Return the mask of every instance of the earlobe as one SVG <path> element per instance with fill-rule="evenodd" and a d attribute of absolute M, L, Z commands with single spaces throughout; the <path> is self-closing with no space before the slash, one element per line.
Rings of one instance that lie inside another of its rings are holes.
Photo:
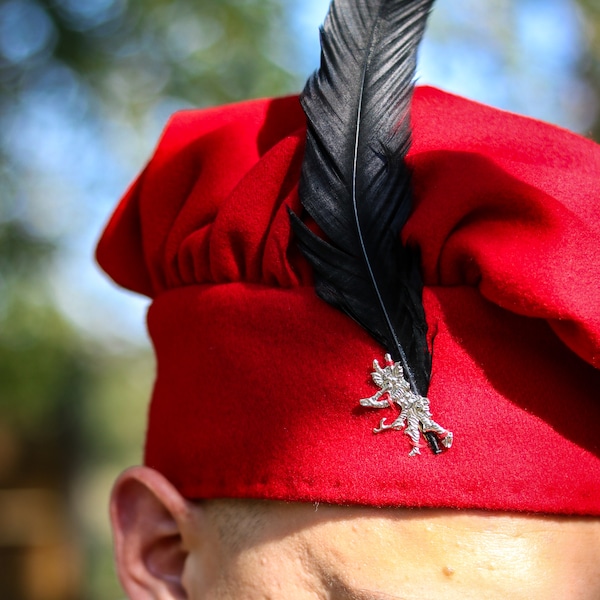
<path fill-rule="evenodd" d="M 183 573 L 189 550 L 184 542 L 186 529 L 192 525 L 191 506 L 161 474 L 147 467 L 135 467 L 124 472 L 117 481 L 113 489 L 110 508 L 118 573 L 122 584 L 130 600 L 183 600 L 189 598 L 183 583 Z"/>

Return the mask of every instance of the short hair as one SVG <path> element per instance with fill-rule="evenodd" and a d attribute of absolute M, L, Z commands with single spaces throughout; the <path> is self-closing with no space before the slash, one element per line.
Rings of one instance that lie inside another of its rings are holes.
<path fill-rule="evenodd" d="M 264 530 L 269 518 L 269 513 L 272 508 L 273 503 L 265 500 L 245 499 L 210 499 L 196 503 L 203 508 L 208 519 L 217 533 L 221 542 L 228 552 L 237 553 L 252 545 L 258 535 Z"/>

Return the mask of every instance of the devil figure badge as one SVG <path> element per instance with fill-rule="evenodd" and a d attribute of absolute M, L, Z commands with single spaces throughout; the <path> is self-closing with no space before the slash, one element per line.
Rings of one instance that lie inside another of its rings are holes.
<path fill-rule="evenodd" d="M 399 406 L 401 411 L 398 417 L 390 424 L 386 424 L 386 418 L 381 419 L 379 426 L 373 430 L 375 434 L 390 429 L 399 430 L 405 429 L 405 434 L 409 436 L 413 447 L 408 456 L 420 455 L 420 437 L 422 432 L 434 454 L 442 453 L 439 440 L 445 448 L 450 448 L 453 441 L 453 434 L 434 421 L 431 414 L 429 399 L 413 393 L 408 382 L 404 376 L 402 365 L 398 362 L 394 363 L 390 355 L 386 353 L 385 358 L 386 366 L 382 368 L 376 359 L 373 363 L 373 371 L 371 375 L 374 383 L 380 388 L 378 392 L 369 398 L 361 399 L 360 404 L 365 407 L 376 408 L 391 408 L 395 404 Z M 381 396 L 387 396 L 387 400 L 380 400 Z"/>

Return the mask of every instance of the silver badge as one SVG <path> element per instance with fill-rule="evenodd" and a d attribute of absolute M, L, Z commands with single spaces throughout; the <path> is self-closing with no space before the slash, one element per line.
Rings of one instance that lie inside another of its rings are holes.
<path fill-rule="evenodd" d="M 441 452 L 438 441 L 446 448 L 450 448 L 453 441 L 453 434 L 434 421 L 430 412 L 429 399 L 413 393 L 408 382 L 405 378 L 401 363 L 393 362 L 390 355 L 386 353 L 385 358 L 386 365 L 383 369 L 375 359 L 373 363 L 372 379 L 376 386 L 380 388 L 378 392 L 369 398 L 359 400 L 363 407 L 380 408 L 390 408 L 394 403 L 398 405 L 401 411 L 398 417 L 390 424 L 386 424 L 386 418 L 381 419 L 379 426 L 372 431 L 376 434 L 389 429 L 400 430 L 404 429 L 404 433 L 410 438 L 412 446 L 409 456 L 420 454 L 420 448 L 424 446 L 420 442 L 421 433 L 425 436 L 433 452 L 437 454 Z M 387 395 L 386 400 L 379 399 Z"/>

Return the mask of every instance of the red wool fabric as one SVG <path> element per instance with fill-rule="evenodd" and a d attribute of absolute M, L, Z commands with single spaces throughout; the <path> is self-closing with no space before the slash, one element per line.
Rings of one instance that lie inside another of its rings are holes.
<path fill-rule="evenodd" d="M 421 249 L 425 287 L 423 297 L 434 369 L 429 394 L 434 419 L 455 434 L 453 447 L 436 457 L 425 448 L 420 456 L 409 457 L 410 442 L 401 431 L 372 434 L 382 417 L 394 418 L 394 409 L 362 409 L 358 400 L 376 393 L 369 376 L 374 357 L 382 361 L 384 352 L 356 323 L 315 297 L 311 271 L 293 244 L 286 207 L 301 213 L 297 192 L 305 133 L 304 117 L 296 97 L 253 101 L 215 109 L 178 113 L 170 122 L 151 161 L 120 203 L 99 244 L 98 261 L 118 284 L 154 298 L 147 318 L 159 365 L 150 411 L 145 462 L 165 474 L 187 498 L 243 497 L 388 506 L 473 508 L 564 514 L 600 515 L 600 264 L 596 255 L 600 242 L 600 148 L 593 142 L 552 126 L 487 107 L 431 88 L 418 88 L 413 101 L 413 145 L 408 159 L 414 172 L 415 208 L 403 232 L 404 241 Z"/>

